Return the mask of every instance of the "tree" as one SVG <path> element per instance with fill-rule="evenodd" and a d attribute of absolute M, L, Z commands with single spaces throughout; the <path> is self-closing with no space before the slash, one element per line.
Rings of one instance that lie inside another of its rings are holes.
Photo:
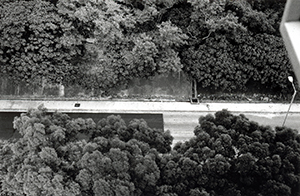
<path fill-rule="evenodd" d="M 184 143 L 178 143 L 174 148 L 180 155 L 168 157 L 169 162 L 162 171 L 168 173 L 175 170 L 180 172 L 171 178 L 178 180 L 177 184 L 182 184 L 180 192 L 174 192 L 180 195 L 188 195 L 189 191 L 195 192 L 197 188 L 213 195 L 295 195 L 299 194 L 299 156 L 300 144 L 299 133 L 295 130 L 284 127 L 278 127 L 274 130 L 267 126 L 261 126 L 254 122 L 250 121 L 243 115 L 236 116 L 225 110 L 216 113 L 215 116 L 209 115 L 199 118 L 199 124 L 195 129 L 195 137 Z M 180 160 L 176 157 L 183 157 L 190 162 L 188 167 L 180 166 Z M 165 185 L 172 185 L 173 182 L 163 178 Z M 185 169 L 191 167 L 192 177 L 188 177 L 189 173 Z M 172 161 L 174 162 L 172 171 L 168 166 Z"/>
<path fill-rule="evenodd" d="M 40 0 L 33 1 L 17 1 L 7 2 L 0 6 L 0 51 L 1 73 L 10 77 L 13 81 L 17 83 L 22 81 L 28 84 L 36 83 L 41 84 L 41 79 L 44 82 L 57 84 L 69 79 L 78 69 L 75 62 L 85 53 L 82 47 L 82 37 L 75 32 L 73 27 L 65 18 L 58 14 L 56 7 L 48 2 Z"/>
<path fill-rule="evenodd" d="M 216 112 L 214 116 L 210 114 L 199 118 L 199 125 L 194 129 L 195 136 L 186 142 L 176 144 L 173 150 L 165 146 L 169 134 L 150 129 L 143 120 L 134 120 L 127 126 L 119 116 L 110 116 L 102 120 L 97 124 L 90 119 L 71 119 L 68 115 L 57 113 L 49 114 L 45 108 L 41 107 L 37 110 L 31 110 L 14 119 L 14 127 L 23 136 L 19 139 L 0 142 L 0 175 L 0 187 L 2 195 L 85 195 L 166 195 L 170 196 L 183 195 L 223 196 L 240 195 L 284 195 L 288 196 L 299 195 L 300 165 L 300 136 L 298 131 L 285 127 L 278 127 L 274 130 L 267 126 L 262 126 L 249 120 L 243 115 L 234 115 L 226 110 Z"/>
<path fill-rule="evenodd" d="M 126 83 L 134 78 L 148 78 L 157 74 L 181 71 L 182 65 L 179 58 L 177 48 L 186 43 L 187 36 L 177 27 L 169 22 L 164 22 L 160 24 L 156 19 L 159 12 L 155 3 L 150 1 L 148 3 L 123 1 L 115 1 L 111 0 L 107 1 L 87 2 L 82 2 L 62 0 L 57 4 L 59 13 L 65 15 L 72 20 L 74 25 L 80 23 L 80 29 L 86 29 L 87 38 L 88 43 L 84 45 L 88 52 L 85 58 L 85 62 L 82 62 L 87 69 L 82 73 L 83 77 L 82 84 L 88 88 L 107 90 L 112 87 L 121 84 L 126 85 Z M 144 27 L 149 23 L 153 24 L 148 28 Z M 143 5 L 141 10 L 138 5 Z"/>
<path fill-rule="evenodd" d="M 184 71 L 197 81 L 202 92 L 214 92 L 218 91 L 227 92 L 246 92 L 253 91 L 266 92 L 274 94 L 285 94 L 289 89 L 286 82 L 286 77 L 292 73 L 292 69 L 279 32 L 279 25 L 283 11 L 284 1 L 278 1 L 278 4 L 262 3 L 268 1 L 251 1 L 241 0 L 237 1 L 225 0 L 223 1 L 190 1 L 192 8 L 192 12 L 190 16 L 190 23 L 184 32 L 189 36 L 188 47 L 180 53 L 181 60 L 184 66 Z"/>
<path fill-rule="evenodd" d="M 120 116 L 110 116 L 106 119 L 99 120 L 97 128 L 100 130 L 95 133 L 93 137 L 98 136 L 109 138 L 113 138 L 118 137 L 121 141 L 127 142 L 132 139 L 135 139 L 146 143 L 152 148 L 156 148 L 159 152 L 164 153 L 171 151 L 171 146 L 173 139 L 169 131 L 158 130 L 156 129 L 152 129 L 148 126 L 146 121 L 142 119 L 135 119 L 130 122 L 127 127 L 125 123 Z"/>
<path fill-rule="evenodd" d="M 97 125 L 92 119 L 71 119 L 68 115 L 58 113 L 48 114 L 46 109 L 41 106 L 39 109 L 33 109 L 15 118 L 14 123 L 14 128 L 20 133 L 22 137 L 15 141 L 1 142 L 1 166 L 0 171 L 1 175 L 0 180 L 1 193 L 8 195 L 116 195 L 137 195 L 154 194 L 156 190 L 156 186 L 157 182 L 160 177 L 160 171 L 156 162 L 159 156 L 159 154 L 155 148 L 155 144 L 164 151 L 171 149 L 166 147 L 162 148 L 161 143 L 153 138 L 145 140 L 141 133 L 140 137 L 132 135 L 127 137 L 125 141 L 118 138 L 118 134 L 128 127 L 120 117 L 111 116 L 106 119 L 102 119 Z M 138 129 L 139 126 L 150 135 L 154 135 L 159 138 L 170 134 L 150 129 L 144 121 L 135 120 L 127 129 Z M 106 134 L 110 131 L 114 132 L 111 134 Z M 134 134 L 138 130 L 133 130 Z"/>

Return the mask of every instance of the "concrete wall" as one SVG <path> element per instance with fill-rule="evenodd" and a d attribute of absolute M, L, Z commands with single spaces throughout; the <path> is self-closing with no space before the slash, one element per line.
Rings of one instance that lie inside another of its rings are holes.
<path fill-rule="evenodd" d="M 178 74 L 173 74 L 156 76 L 150 79 L 135 79 L 126 86 L 120 86 L 110 90 L 110 94 L 116 98 L 149 98 L 153 99 L 158 98 L 162 99 L 163 98 L 181 100 L 187 100 L 191 93 L 191 85 L 188 81 L 186 76 L 181 73 L 176 73 Z M 41 80 L 40 84 L 31 85 L 27 85 L 24 83 L 16 84 L 8 78 L 2 77 L 0 80 L 0 98 L 57 98 L 61 97 L 70 98 L 93 98 L 91 97 L 101 98 L 101 95 L 90 90 L 86 90 L 79 86 L 72 86 L 54 85 L 44 84 Z"/>
<path fill-rule="evenodd" d="M 48 97 L 46 96 L 54 97 L 58 97 L 60 94 L 61 85 L 55 85 L 43 84 L 42 82 L 30 85 L 29 85 L 25 83 L 20 83 L 16 84 L 15 82 L 10 79 L 5 77 L 1 77 L 0 80 L 0 96 L 8 96 L 25 97 L 23 98 L 32 97 Z"/>
<path fill-rule="evenodd" d="M 191 93 L 191 83 L 187 79 L 185 75 L 178 73 L 179 74 L 159 75 L 147 80 L 143 79 L 136 79 L 129 83 L 129 85 L 125 88 L 121 87 L 113 91 L 121 97 L 134 97 L 153 98 L 151 99 L 159 98 L 163 98 L 181 100 L 187 100 Z"/>

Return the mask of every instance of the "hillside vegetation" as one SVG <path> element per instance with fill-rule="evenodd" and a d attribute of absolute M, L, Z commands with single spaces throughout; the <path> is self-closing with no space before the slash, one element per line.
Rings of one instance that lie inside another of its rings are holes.
<path fill-rule="evenodd" d="M 98 1 L 66 0 L 3 0 L 0 6 L 0 72 L 2 76 L 8 77 L 15 83 L 24 82 L 30 85 L 46 83 L 51 84 L 77 85 L 87 89 L 92 89 L 95 94 L 104 92 L 119 85 L 125 85 L 134 78 L 150 78 L 155 75 L 183 72 L 188 76 L 189 80 L 195 80 L 200 88 L 204 91 L 212 93 L 217 92 L 245 92 L 279 94 L 285 94 L 292 90 L 286 76 L 293 74 L 279 31 L 279 25 L 285 4 L 285 0 L 153 0 L 102 0 Z"/>

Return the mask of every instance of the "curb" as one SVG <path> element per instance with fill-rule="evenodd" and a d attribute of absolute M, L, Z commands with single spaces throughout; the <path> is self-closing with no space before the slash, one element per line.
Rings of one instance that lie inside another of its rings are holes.
<path fill-rule="evenodd" d="M 192 104 L 188 102 L 157 102 L 135 101 L 72 101 L 43 100 L 0 100 L 0 112 L 25 112 L 31 108 L 36 108 L 43 104 L 47 108 L 49 112 L 60 111 L 58 112 L 79 113 L 77 112 L 86 113 L 115 113 L 113 112 L 122 113 L 153 113 L 176 112 L 216 112 L 225 109 L 235 113 L 273 113 L 277 114 L 286 113 L 290 104 L 276 103 L 206 103 Z M 294 103 L 290 109 L 290 113 L 300 113 L 300 103 Z"/>

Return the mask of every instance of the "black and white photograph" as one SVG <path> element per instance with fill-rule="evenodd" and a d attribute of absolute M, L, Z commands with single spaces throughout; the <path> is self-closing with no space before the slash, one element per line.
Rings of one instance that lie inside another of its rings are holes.
<path fill-rule="evenodd" d="M 0 0 L 0 196 L 300 196 L 300 0 Z"/>

